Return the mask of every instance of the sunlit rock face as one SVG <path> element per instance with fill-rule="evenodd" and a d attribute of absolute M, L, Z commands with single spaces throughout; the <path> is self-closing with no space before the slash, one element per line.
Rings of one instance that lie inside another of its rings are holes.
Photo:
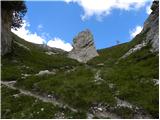
<path fill-rule="evenodd" d="M 158 52 L 159 50 L 159 1 L 153 1 L 153 3 L 151 7 L 152 12 L 151 13 L 146 21 L 145 20 L 144 26 L 142 32 L 142 33 L 147 32 L 146 41 L 148 43 L 150 42 L 152 46 L 152 51 L 154 52 Z"/>
<path fill-rule="evenodd" d="M 119 59 L 124 58 L 125 58 L 131 54 L 135 52 L 148 45 L 149 43 L 151 46 L 150 52 L 151 51 L 152 52 L 159 52 L 159 1 L 153 1 L 153 3 L 151 7 L 152 12 L 151 13 L 147 19 L 144 24 L 143 29 L 140 34 L 141 34 L 145 33 L 146 35 L 146 36 L 143 41 L 139 44 L 135 46 L 131 49 Z"/>
<path fill-rule="evenodd" d="M 98 54 L 95 47 L 92 32 L 91 34 L 90 30 L 87 29 L 87 30 L 80 32 L 73 40 L 73 47 L 72 51 L 69 52 L 68 56 L 73 59 L 75 59 L 80 62 L 85 63 L 89 60 L 97 56 L 98 56 Z"/>

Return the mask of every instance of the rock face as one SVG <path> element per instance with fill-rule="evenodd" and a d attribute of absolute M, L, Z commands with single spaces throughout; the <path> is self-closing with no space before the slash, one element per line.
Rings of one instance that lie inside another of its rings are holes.
<path fill-rule="evenodd" d="M 12 41 L 10 29 L 11 27 L 11 20 L 10 22 L 11 15 L 6 11 L 2 9 L 1 16 L 2 16 L 1 23 L 1 54 L 2 56 L 10 52 L 11 52 L 11 45 Z"/>
<path fill-rule="evenodd" d="M 95 57 L 96 56 L 98 56 L 98 54 L 94 45 L 93 36 L 89 30 L 87 28 L 87 30 L 80 32 L 73 40 L 73 48 L 71 52 L 69 52 L 68 56 L 73 59 L 75 59 L 79 61 L 80 62 L 85 63 L 89 60 Z"/>
<path fill-rule="evenodd" d="M 149 16 L 147 20 L 145 21 L 144 26 L 142 32 L 143 33 L 147 31 L 148 31 L 147 34 L 146 38 L 146 42 L 149 43 L 149 41 L 152 45 L 152 51 L 154 52 L 158 52 L 159 50 L 159 1 L 155 0 L 157 1 L 153 1 L 153 3 L 151 7 L 152 12 Z"/>
<path fill-rule="evenodd" d="M 151 7 L 152 12 L 151 13 L 147 19 L 144 24 L 143 29 L 140 34 L 146 33 L 146 37 L 140 44 L 136 45 L 132 48 L 125 54 L 119 59 L 121 59 L 125 58 L 131 54 L 135 52 L 148 45 L 149 44 L 151 44 L 151 48 L 150 51 L 153 52 L 159 52 L 159 1 L 153 1 L 153 3 Z"/>
<path fill-rule="evenodd" d="M 144 40 L 143 42 L 137 45 L 132 48 L 119 59 L 123 59 L 127 57 L 131 54 L 139 50 L 147 45 L 147 44 Z"/>

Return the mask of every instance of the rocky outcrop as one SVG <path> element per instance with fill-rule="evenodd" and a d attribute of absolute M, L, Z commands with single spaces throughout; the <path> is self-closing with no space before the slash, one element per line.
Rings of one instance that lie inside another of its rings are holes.
<path fill-rule="evenodd" d="M 2 9 L 1 16 L 2 20 L 1 18 L 1 54 L 2 56 L 10 52 L 11 52 L 11 45 L 12 41 L 10 29 L 11 27 L 11 15 L 9 14 L 10 13 Z"/>
<path fill-rule="evenodd" d="M 89 30 L 87 28 L 87 30 L 80 32 L 73 40 L 73 48 L 71 52 L 69 52 L 68 56 L 73 59 L 75 59 L 80 62 L 85 63 L 89 60 L 95 57 L 96 56 L 98 56 L 98 54 L 94 45 L 93 36 Z"/>
<path fill-rule="evenodd" d="M 122 59 L 126 58 L 127 57 L 131 54 L 135 52 L 148 45 L 149 44 L 151 44 L 151 48 L 150 51 L 153 52 L 159 52 L 159 1 L 153 1 L 153 3 L 151 7 L 152 12 L 151 13 L 147 19 L 144 24 L 143 29 L 140 33 L 141 34 L 145 34 L 145 36 L 144 40 L 140 41 L 142 42 L 136 45 L 132 48 L 119 59 L 119 60 Z"/>
<path fill-rule="evenodd" d="M 159 1 L 155 0 L 157 1 L 153 1 L 153 3 L 151 7 L 152 12 L 151 13 L 146 21 L 145 21 L 143 29 L 141 33 L 147 32 L 146 38 L 146 42 L 149 43 L 151 43 L 152 47 L 152 51 L 154 52 L 158 52 L 159 50 Z"/>
<path fill-rule="evenodd" d="M 143 42 L 137 45 L 132 48 L 119 59 L 123 59 L 127 57 L 131 54 L 139 50 L 147 45 L 145 41 L 143 41 Z"/>

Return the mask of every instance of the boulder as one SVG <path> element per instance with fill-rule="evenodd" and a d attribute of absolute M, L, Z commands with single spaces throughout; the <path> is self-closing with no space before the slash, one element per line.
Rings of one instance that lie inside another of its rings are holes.
<path fill-rule="evenodd" d="M 98 54 L 95 47 L 92 32 L 91 34 L 90 30 L 86 29 L 86 30 L 79 33 L 73 40 L 73 47 L 72 51 L 70 51 L 68 55 L 69 57 L 70 58 L 75 59 L 80 62 L 85 63 L 89 60 L 97 56 L 98 56 Z"/>

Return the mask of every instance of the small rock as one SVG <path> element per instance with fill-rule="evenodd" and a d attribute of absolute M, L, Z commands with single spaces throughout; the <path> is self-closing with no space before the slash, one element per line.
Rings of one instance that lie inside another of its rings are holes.
<path fill-rule="evenodd" d="M 42 70 L 44 71 L 41 71 L 37 74 L 35 75 L 42 76 L 40 75 L 51 74 L 55 74 L 55 72 L 53 71 L 51 72 L 47 70 Z"/>
<path fill-rule="evenodd" d="M 110 83 L 109 84 L 109 88 L 111 88 L 111 90 L 114 86 L 114 84 Z"/>
<path fill-rule="evenodd" d="M 125 107 L 132 108 L 133 107 L 132 104 L 124 100 L 118 99 L 120 98 L 115 98 L 117 101 L 117 106 L 120 107 Z"/>
<path fill-rule="evenodd" d="M 53 96 L 49 95 L 46 97 L 50 98 Z"/>
<path fill-rule="evenodd" d="M 100 111 L 103 111 L 103 109 L 101 108 L 96 108 Z"/>
<path fill-rule="evenodd" d="M 20 96 L 20 93 L 16 94 L 12 95 L 16 98 Z"/>
<path fill-rule="evenodd" d="M 159 85 L 159 79 L 153 79 L 153 81 L 155 85 Z"/>
<path fill-rule="evenodd" d="M 44 111 L 44 108 L 41 108 L 41 111 Z"/>
<path fill-rule="evenodd" d="M 25 77 L 31 76 L 30 75 L 30 74 L 21 74 Z"/>
<path fill-rule="evenodd" d="M 104 66 L 104 63 L 100 63 L 98 64 L 96 65 L 98 66 Z"/>
<path fill-rule="evenodd" d="M 58 54 L 50 51 L 48 52 L 44 52 L 48 55 L 53 55 Z"/>
<path fill-rule="evenodd" d="M 36 103 L 39 101 L 36 99 L 35 102 Z"/>
<path fill-rule="evenodd" d="M 93 119 L 94 115 L 89 113 L 87 115 L 87 119 Z"/>

